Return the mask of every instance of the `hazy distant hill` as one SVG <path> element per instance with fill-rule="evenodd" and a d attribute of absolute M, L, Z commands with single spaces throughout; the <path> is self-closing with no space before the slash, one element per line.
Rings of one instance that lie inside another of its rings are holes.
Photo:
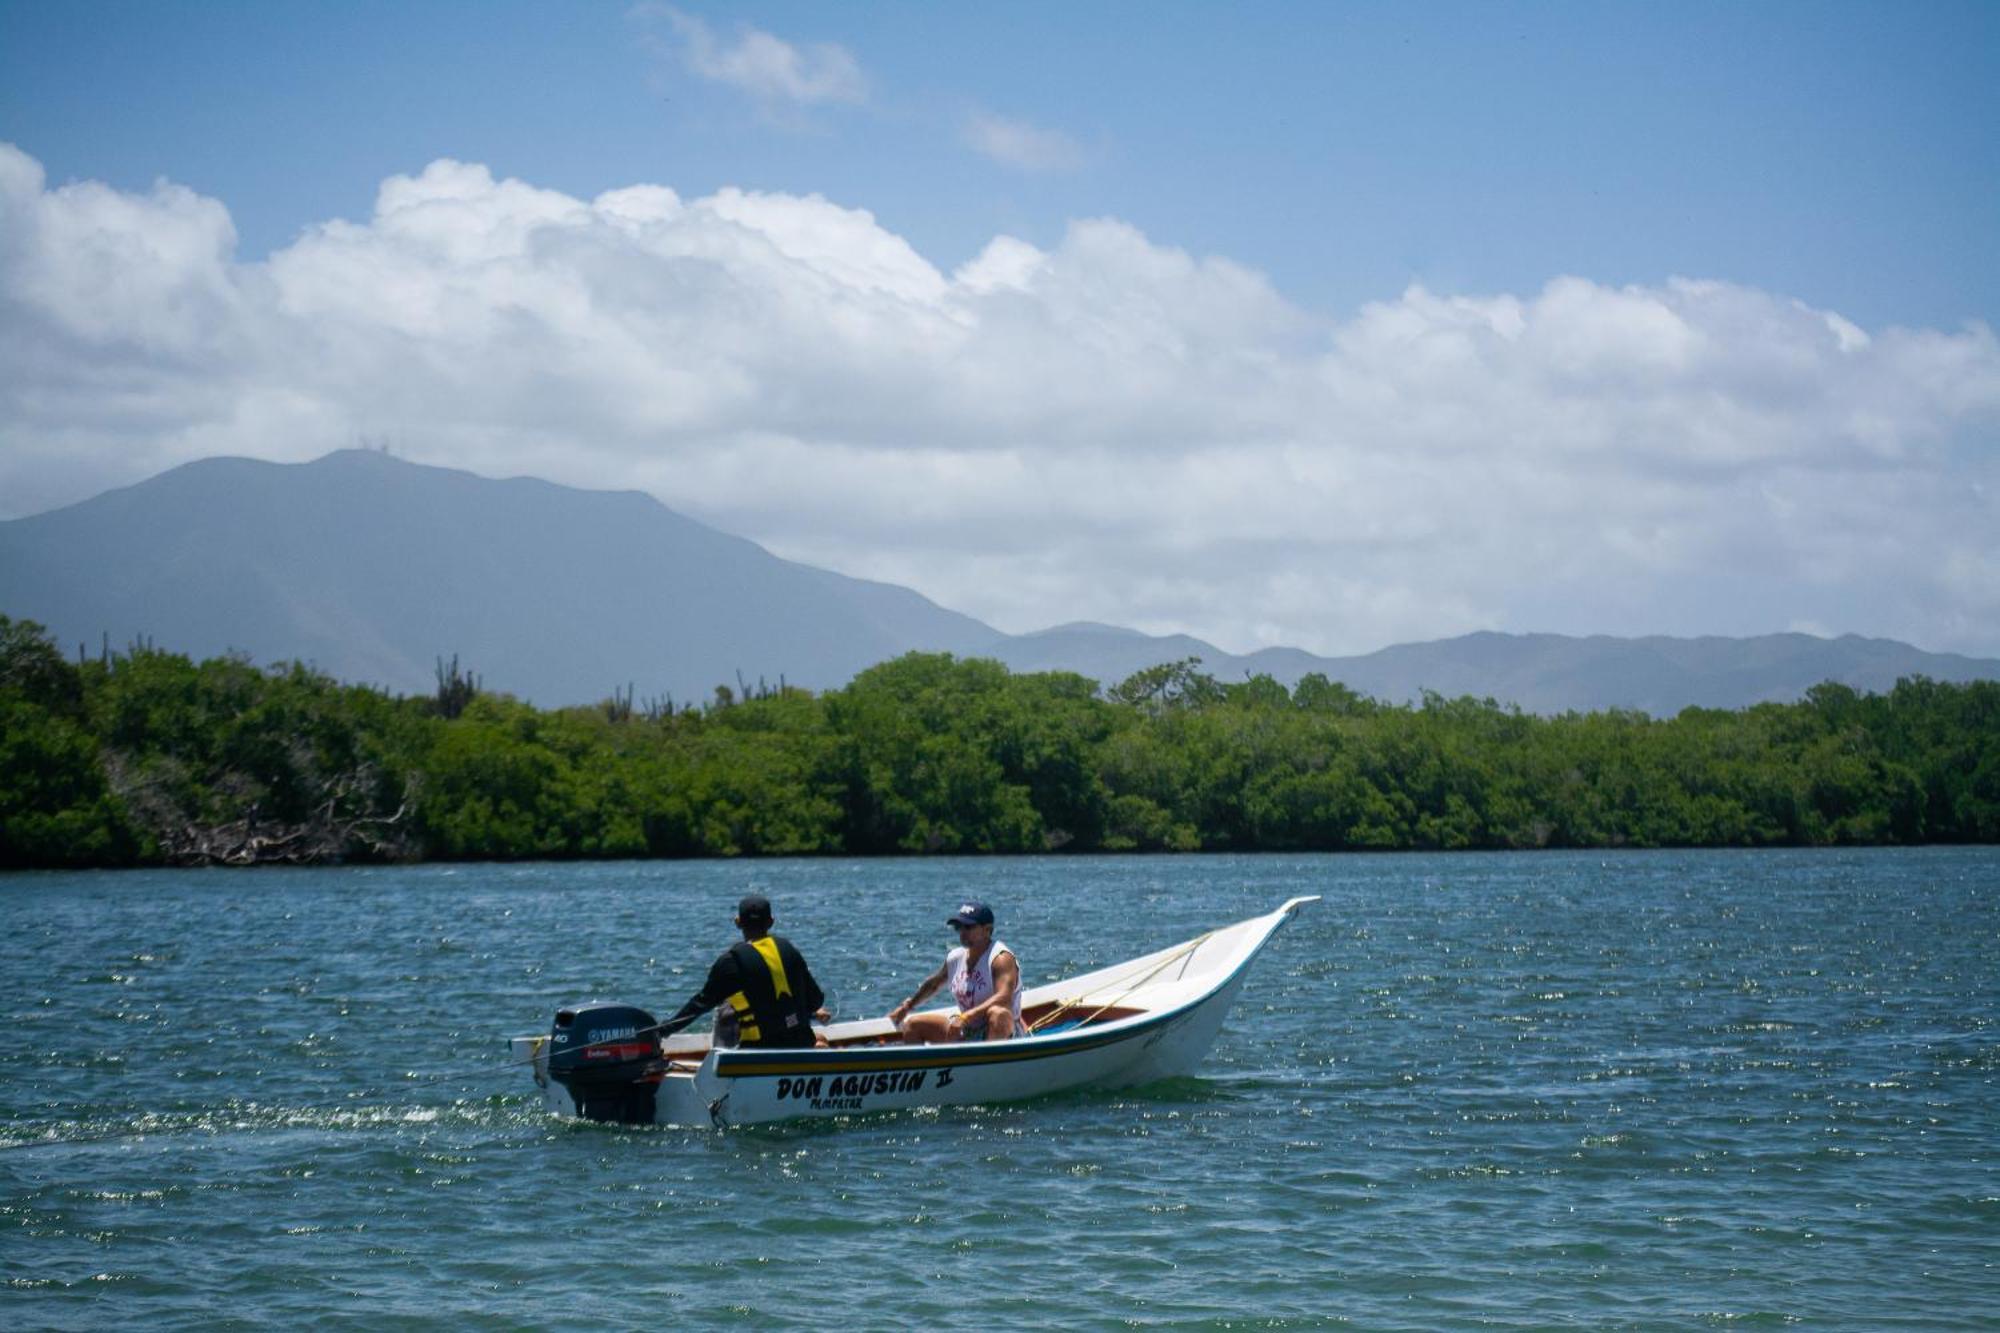
<path fill-rule="evenodd" d="M 1891 641 L 1781 634 L 1743 640 L 1476 635 L 1338 659 L 1278 648 L 1236 657 L 1190 636 L 1155 637 L 1107 625 L 1075 624 L 1011 638 L 908 590 L 797 564 L 675 513 L 642 493 L 584 491 L 529 479 L 497 480 L 353 450 L 297 465 L 213 458 L 52 513 L 0 523 L 0 612 L 45 622 L 66 646 L 144 637 L 201 658 L 237 648 L 261 661 L 306 660 L 339 677 L 417 693 L 433 688 L 435 660 L 455 654 L 491 686 L 548 705 L 595 701 L 630 683 L 641 697 L 705 698 L 738 675 L 828 689 L 874 663 L 916 648 L 999 658 L 1018 671 L 1070 669 L 1113 683 L 1146 666 L 1196 655 L 1223 681 L 1263 671 L 1288 684 L 1315 670 L 1379 699 L 1413 700 L 1421 690 L 1494 697 L 1539 712 L 1623 706 L 1668 715 L 1690 704 L 1724 707 L 1788 698 L 1827 678 L 1878 691 L 1913 673 L 1944 680 L 2000 679 L 2000 661 L 1933 654 Z"/>
<path fill-rule="evenodd" d="M 1884 691 L 1904 676 L 1921 675 L 1944 681 L 2000 679 L 2000 660 L 1928 653 L 1899 642 L 1848 635 L 1834 640 L 1793 633 L 1743 638 L 1622 638 L 1480 633 L 1434 642 L 1394 646 L 1364 656 L 1329 658 L 1283 647 L 1237 656 L 1185 635 L 1155 637 L 1107 625 L 1077 623 L 1003 641 L 991 651 L 1017 670 L 1073 669 L 1111 683 L 1155 663 L 1199 656 L 1203 670 L 1227 682 L 1263 672 L 1290 686 L 1307 673 L 1318 672 L 1368 696 L 1399 702 L 1416 700 L 1426 688 L 1448 696 L 1492 697 L 1540 713 L 1624 707 L 1669 716 L 1688 706 L 1735 708 L 1758 702 L 1796 699 L 1812 685 L 1831 679 L 1864 690 Z"/>
<path fill-rule="evenodd" d="M 259 660 L 304 659 L 341 678 L 420 693 L 433 687 L 436 658 L 456 654 L 489 685 L 549 705 L 595 700 L 632 681 L 641 698 L 670 690 L 679 699 L 705 698 L 738 673 L 821 688 L 839 685 L 863 667 L 919 646 L 965 653 L 990 643 L 996 631 L 903 588 L 858 580 L 791 562 L 673 512 L 641 493 L 584 491 L 529 479 L 493 480 L 362 451 L 343 451 L 300 466 L 224 458 L 194 463 L 65 509 L 0 524 L 0 611 L 45 622 L 63 643 L 97 645 L 106 631 L 116 647 L 139 635 L 198 657 L 240 648 Z"/>

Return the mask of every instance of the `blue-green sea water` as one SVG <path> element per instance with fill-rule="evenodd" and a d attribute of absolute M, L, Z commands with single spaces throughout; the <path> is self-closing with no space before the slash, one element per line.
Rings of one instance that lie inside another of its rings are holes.
<path fill-rule="evenodd" d="M 0 878 L 7 925 L 0 937 L 0 1323 L 9 1328 L 350 1326 L 975 1327 L 1807 1327 L 1944 1329 L 2000 1327 L 2000 850 L 671 863 L 24 875 Z M 1324 896 L 1273 940 L 1200 1074 L 1144 1090 L 733 1131 L 631 1130 L 548 1120 L 503 1040 L 544 1028 L 558 1004 L 602 996 L 672 1011 L 727 940 L 736 897 L 765 891 L 844 1017 L 879 1014 L 942 958 L 945 915 L 967 895 L 991 900 L 1031 982 L 1164 946 L 1308 892 Z"/>

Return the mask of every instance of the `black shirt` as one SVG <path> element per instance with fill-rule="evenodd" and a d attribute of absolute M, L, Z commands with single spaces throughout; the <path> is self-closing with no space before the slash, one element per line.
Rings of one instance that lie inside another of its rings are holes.
<path fill-rule="evenodd" d="M 660 1027 L 662 1037 L 682 1030 L 702 1014 L 726 1003 L 738 1010 L 742 1046 L 751 1047 L 808 1047 L 815 1044 L 810 1021 L 825 999 L 800 952 L 785 938 L 769 934 L 760 938 L 773 944 L 790 994 L 780 996 L 773 968 L 751 940 L 738 942 L 716 959 L 701 990 Z"/>

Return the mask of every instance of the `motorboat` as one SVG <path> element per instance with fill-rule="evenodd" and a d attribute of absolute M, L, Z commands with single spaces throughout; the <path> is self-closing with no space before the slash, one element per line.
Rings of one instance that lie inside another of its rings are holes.
<path fill-rule="evenodd" d="M 737 1048 L 715 1044 L 712 1033 L 659 1036 L 657 1022 L 643 1008 L 597 1002 L 559 1010 L 548 1034 L 512 1038 L 516 1060 L 529 1068 L 550 1112 L 602 1121 L 720 1127 L 936 1106 L 1006 1102 L 1072 1089 L 1133 1087 L 1192 1072 L 1213 1045 L 1251 964 L 1281 925 L 1318 896 L 1294 897 L 1275 910 L 1121 963 L 1022 992 L 1023 1034 L 1009 1039 L 908 1046 L 886 1017 L 838 1023 L 816 1030 L 821 1044 L 808 1048 Z"/>

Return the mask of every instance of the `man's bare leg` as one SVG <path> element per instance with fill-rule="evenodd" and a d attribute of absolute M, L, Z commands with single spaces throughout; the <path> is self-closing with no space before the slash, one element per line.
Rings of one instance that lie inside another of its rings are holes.
<path fill-rule="evenodd" d="M 949 1028 L 949 1015 L 930 1013 L 909 1015 L 904 1021 L 902 1029 L 902 1039 L 907 1044 L 933 1044 L 957 1041 L 960 1035 Z"/>

